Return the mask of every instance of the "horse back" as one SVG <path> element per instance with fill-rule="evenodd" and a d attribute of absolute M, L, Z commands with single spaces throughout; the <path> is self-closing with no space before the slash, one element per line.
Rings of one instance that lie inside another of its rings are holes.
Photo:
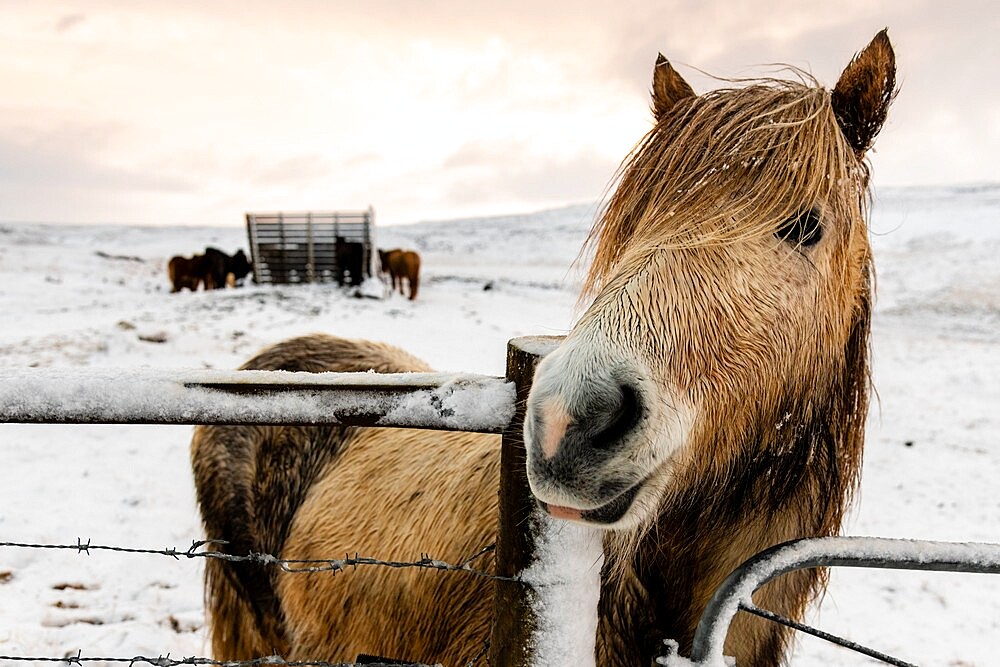
<path fill-rule="evenodd" d="M 200 426 L 195 429 L 191 450 L 197 497 L 208 539 L 224 541 L 217 549 L 239 556 L 252 552 L 282 555 L 291 527 L 302 504 L 323 475 L 336 468 L 335 461 L 360 429 L 338 426 Z M 257 565 L 211 559 L 206 566 L 206 606 L 209 614 L 216 658 L 247 659 L 289 650 L 282 606 L 275 592 L 273 572 Z M 395 372 L 430 370 L 423 362 L 397 348 L 383 344 L 315 335 L 284 341 L 260 353 L 244 365 L 244 369 L 320 372 L 325 371 L 354 372 L 358 371 Z"/>

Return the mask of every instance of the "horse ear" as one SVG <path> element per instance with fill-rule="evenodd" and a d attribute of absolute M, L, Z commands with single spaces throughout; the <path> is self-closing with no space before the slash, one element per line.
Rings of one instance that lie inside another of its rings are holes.
<path fill-rule="evenodd" d="M 662 54 L 658 54 L 654 69 L 652 89 L 652 108 L 655 119 L 659 120 L 679 101 L 688 97 L 693 97 L 695 93 L 691 87 L 676 71 Z"/>
<path fill-rule="evenodd" d="M 832 93 L 831 102 L 838 123 L 844 135 L 859 157 L 863 155 L 869 148 L 884 123 L 889 105 L 895 96 L 895 57 L 886 29 L 882 29 L 862 52 L 857 54 L 841 75 Z"/>

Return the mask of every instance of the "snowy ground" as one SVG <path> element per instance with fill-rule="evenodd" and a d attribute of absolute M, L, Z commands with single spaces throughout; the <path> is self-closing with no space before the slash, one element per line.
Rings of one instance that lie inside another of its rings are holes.
<path fill-rule="evenodd" d="M 5 367 L 233 368 L 265 345 L 286 337 L 315 331 L 380 339 L 404 346 L 442 370 L 503 374 L 505 342 L 514 335 L 563 333 L 573 320 L 579 273 L 571 269 L 593 213 L 584 206 L 517 217 L 421 224 L 380 230 L 380 245 L 416 247 L 424 257 L 423 283 L 418 301 L 355 299 L 330 286 L 255 288 L 169 295 L 165 269 L 166 258 L 216 245 L 230 252 L 247 245 L 242 228 L 95 227 L 0 225 L 0 363 Z M 847 533 L 948 540 L 1000 542 L 1000 307 L 1000 188 L 884 190 L 872 215 L 879 288 L 873 337 L 877 400 L 871 417 L 861 498 Z M 0 471 L 0 541 L 72 543 L 79 537 L 103 544 L 185 548 L 200 534 L 187 455 L 191 427 L 0 425 L 5 464 Z M 202 627 L 201 563 L 160 557 L 0 549 L 0 655 L 59 656 L 74 654 L 111 656 L 207 654 Z M 823 627 L 918 664 L 962 666 L 995 664 L 1000 627 L 1000 576 L 838 570 L 814 619 Z M 871 662 L 807 637 L 799 642 L 794 665 L 857 665 Z"/>

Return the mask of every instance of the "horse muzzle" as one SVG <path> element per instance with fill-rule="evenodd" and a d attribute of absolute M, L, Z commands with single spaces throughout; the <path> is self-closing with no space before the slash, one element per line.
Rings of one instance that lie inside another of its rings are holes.
<path fill-rule="evenodd" d="M 528 402 L 525 423 L 528 480 L 533 493 L 544 510 L 555 517 L 602 525 L 616 524 L 627 514 L 643 484 L 646 472 L 632 460 L 630 455 L 645 419 L 643 390 L 623 365 L 603 365 L 600 371 L 583 374 L 585 380 L 570 384 L 561 381 L 566 377 L 581 377 L 579 373 L 566 372 L 567 358 L 557 350 L 540 364 Z"/>
<path fill-rule="evenodd" d="M 539 363 L 526 407 L 524 434 L 529 485 L 540 506 L 552 516 L 610 528 L 620 528 L 642 521 L 643 509 L 655 503 L 656 489 L 662 489 L 663 477 L 674 454 L 688 441 L 694 411 L 670 384 L 654 382 L 641 363 L 619 352 L 597 349 L 593 340 L 568 340 Z"/>

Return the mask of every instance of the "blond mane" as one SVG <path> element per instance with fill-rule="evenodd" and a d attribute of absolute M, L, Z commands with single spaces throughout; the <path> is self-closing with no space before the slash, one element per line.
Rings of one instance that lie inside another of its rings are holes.
<path fill-rule="evenodd" d="M 828 90 L 796 81 L 757 78 L 741 87 L 721 89 L 679 101 L 645 136 L 620 167 L 614 192 L 590 233 L 587 246 L 593 258 L 584 285 L 583 295 L 594 295 L 607 280 L 627 248 L 689 248 L 707 244 L 730 243 L 758 236 L 772 235 L 782 222 L 810 207 L 820 205 L 825 214 L 863 224 L 867 216 L 867 169 L 845 140 L 835 118 Z M 858 198 L 843 196 L 854 191 Z M 796 72 L 806 81 L 809 75 Z"/>

